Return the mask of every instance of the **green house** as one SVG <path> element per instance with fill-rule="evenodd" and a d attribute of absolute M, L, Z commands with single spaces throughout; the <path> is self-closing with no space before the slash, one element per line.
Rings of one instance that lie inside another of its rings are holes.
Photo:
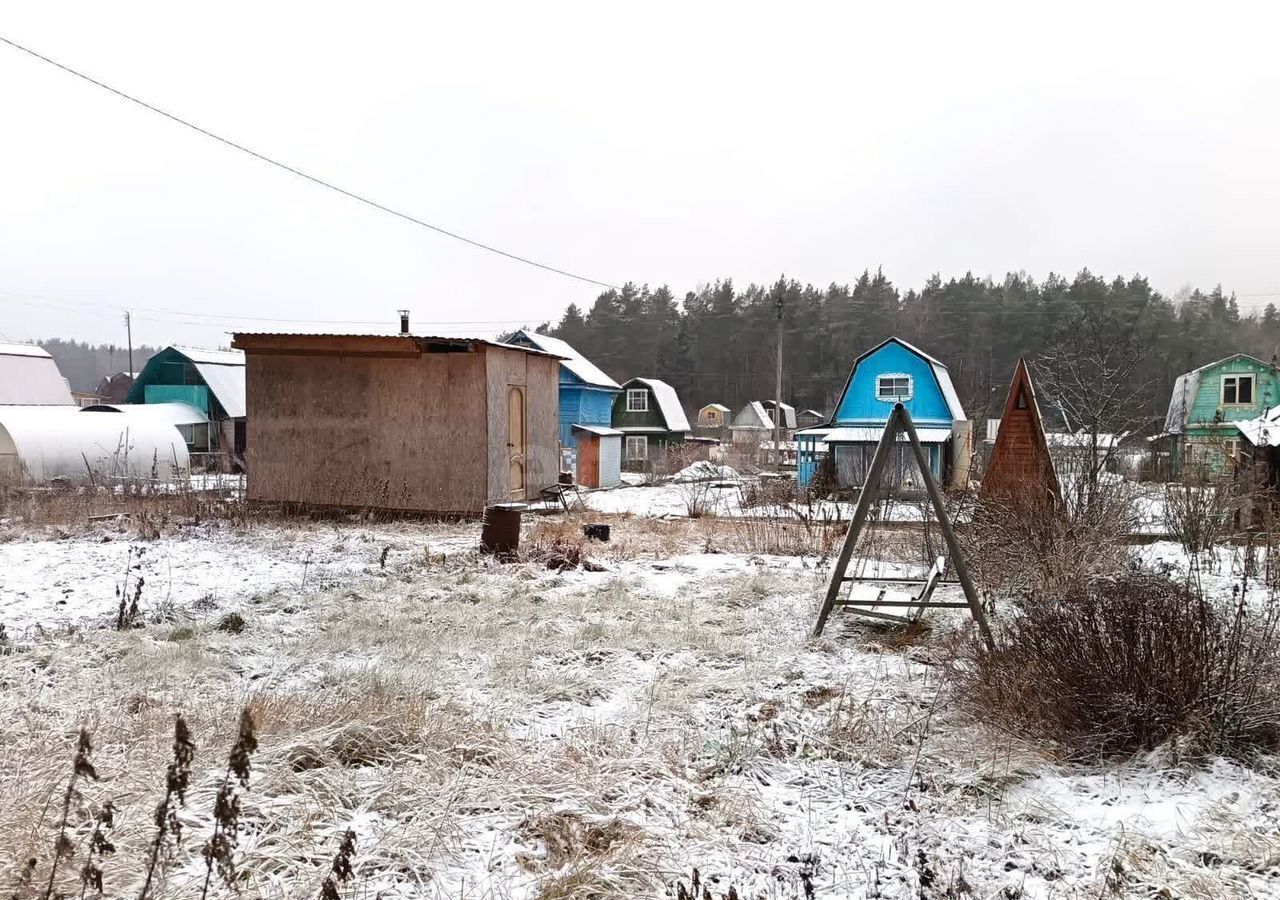
<path fill-rule="evenodd" d="M 650 378 L 634 378 L 622 385 L 621 391 L 614 400 L 612 412 L 612 427 L 624 433 L 623 460 L 627 469 L 645 469 L 660 459 L 670 447 L 684 443 L 692 430 L 675 390 L 666 382 Z"/>
<path fill-rule="evenodd" d="M 1245 354 L 1237 354 L 1200 367 L 1177 377 L 1159 444 L 1160 452 L 1167 454 L 1168 472 L 1175 477 L 1190 469 L 1216 474 L 1228 463 L 1238 461 L 1241 449 L 1240 432 L 1235 423 L 1254 419 L 1280 402 L 1280 379 L 1275 365 Z"/>

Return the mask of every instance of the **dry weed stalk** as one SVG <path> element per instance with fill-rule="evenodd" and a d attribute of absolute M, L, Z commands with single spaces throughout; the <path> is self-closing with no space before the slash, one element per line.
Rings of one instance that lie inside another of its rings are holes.
<path fill-rule="evenodd" d="M 140 624 L 140 599 L 145 580 L 141 574 L 133 574 L 141 570 L 141 557 L 143 552 L 141 548 L 135 549 L 131 546 L 128 550 L 123 584 L 116 587 L 116 595 L 119 601 L 116 624 L 116 630 L 124 630 L 135 627 Z M 132 599 L 129 595 L 129 580 L 131 576 L 135 579 Z"/>
<path fill-rule="evenodd" d="M 172 835 L 175 845 L 180 842 L 182 825 L 178 817 L 175 805 L 185 805 L 186 791 L 190 784 L 192 763 L 196 749 L 183 715 L 178 714 L 175 721 L 173 752 L 173 760 L 168 767 L 166 777 L 166 794 L 155 810 L 154 821 L 157 832 L 150 849 L 145 880 L 138 900 L 146 900 L 150 893 L 161 853 L 168 836 Z"/>
<path fill-rule="evenodd" d="M 251 712 L 247 706 L 241 713 L 237 738 L 229 755 L 227 768 L 215 801 L 214 815 L 215 823 L 213 833 L 201 852 L 206 862 L 206 873 L 201 893 L 201 900 L 206 899 L 215 865 L 222 880 L 229 887 L 233 887 L 235 879 L 234 855 L 240 818 L 240 799 L 232 782 L 233 776 L 241 787 L 247 788 L 250 774 L 251 758 L 258 746 Z"/>
<path fill-rule="evenodd" d="M 98 776 L 89 758 L 92 752 L 91 739 L 88 730 L 81 726 L 78 736 L 76 752 L 73 759 L 73 771 L 64 794 L 58 835 L 55 841 L 54 854 L 47 886 L 44 895 L 44 900 L 50 900 L 54 895 L 54 887 L 57 873 L 61 860 L 73 856 L 75 848 L 68 834 L 70 810 L 78 782 L 82 779 L 97 780 Z"/>
<path fill-rule="evenodd" d="M 21 900 L 28 895 L 31 885 L 33 881 L 38 862 L 35 857 L 30 857 L 24 865 L 12 894 L 10 900 Z"/>
<path fill-rule="evenodd" d="M 90 885 L 100 897 L 103 893 L 103 871 L 95 856 L 100 860 L 103 856 L 113 854 L 116 848 L 106 835 L 106 831 L 114 827 L 115 807 L 109 799 L 95 817 L 95 825 L 89 841 L 85 864 L 82 868 L 80 899 L 84 900 Z"/>
<path fill-rule="evenodd" d="M 342 838 L 331 865 L 331 871 L 323 883 L 320 894 L 320 900 L 340 900 L 339 883 L 344 884 L 353 877 L 353 860 L 356 849 L 356 837 L 353 829 L 347 829 Z"/>

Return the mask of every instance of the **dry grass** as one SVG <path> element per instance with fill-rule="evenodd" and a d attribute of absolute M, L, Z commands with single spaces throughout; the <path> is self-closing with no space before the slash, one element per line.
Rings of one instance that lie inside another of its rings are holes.
<path fill-rule="evenodd" d="M 5 521 L 4 535 L 8 540 L 33 530 L 57 530 L 66 535 L 81 534 L 98 522 L 119 518 L 144 537 L 153 538 L 180 523 L 188 524 L 217 519 L 245 525 L 250 519 L 243 500 L 243 480 L 238 489 L 197 490 L 188 485 L 154 485 L 139 481 L 122 481 L 105 485 L 93 483 L 71 483 L 36 486 L 19 483 L 0 485 L 0 519 Z"/>
<path fill-rule="evenodd" d="M 807 641 L 823 579 L 809 560 L 701 555 L 710 521 L 659 522 L 609 516 L 615 539 L 607 544 L 582 540 L 581 524 L 595 517 L 539 518 L 529 525 L 540 541 L 575 540 L 609 572 L 552 571 L 541 560 L 503 564 L 473 552 L 423 551 L 462 532 L 429 526 L 395 528 L 396 552 L 379 563 L 382 540 L 338 532 L 367 564 L 364 575 L 340 586 L 227 596 L 249 627 L 220 630 L 221 609 L 181 641 L 168 640 L 174 627 L 150 622 L 130 631 L 88 630 L 36 636 L 0 656 L 0 889 L 8 892 L 33 854 L 46 866 L 77 727 L 90 729 L 101 782 L 83 787 L 68 821 L 81 841 L 106 797 L 117 802 L 116 854 L 102 865 L 108 896 L 135 896 L 178 710 L 189 720 L 197 749 L 186 807 L 184 845 L 165 865 L 158 898 L 197 895 L 205 867 L 199 855 L 242 705 L 251 709 L 260 743 L 242 805 L 235 862 L 243 897 L 316 896 L 349 829 L 357 838 L 350 880 L 337 886 L 345 897 L 655 897 L 696 865 L 720 895 L 733 883 L 743 896 L 803 896 L 808 878 L 819 893 L 869 893 L 876 882 L 918 888 L 917 852 L 926 853 L 940 885 L 953 883 L 960 859 L 971 882 L 1001 890 L 1027 876 L 1004 868 L 1012 852 L 1054 855 L 1066 831 L 1036 830 L 1003 809 L 1002 797 L 1045 765 L 1033 749 L 975 725 L 929 661 L 951 630 L 946 619 L 916 633 L 885 633 L 848 622 L 819 642 Z M 1083 884 L 1096 858 L 1085 848 L 1058 863 L 1061 885 Z M 1068 844 L 1087 847 L 1099 829 L 1074 821 Z M 1261 820 L 1251 812 L 1232 841 Z"/>

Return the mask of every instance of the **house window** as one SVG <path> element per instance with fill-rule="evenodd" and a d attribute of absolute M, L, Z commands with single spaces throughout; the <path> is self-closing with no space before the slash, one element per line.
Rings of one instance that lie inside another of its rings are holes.
<path fill-rule="evenodd" d="M 648 452 L 648 438 L 642 435 L 640 436 L 626 436 L 626 458 L 629 460 L 647 460 Z"/>
<path fill-rule="evenodd" d="M 1230 438 L 1223 441 L 1223 453 L 1225 458 L 1237 463 L 1241 460 L 1241 444 L 1240 439 Z"/>
<path fill-rule="evenodd" d="M 627 394 L 627 412 L 649 412 L 648 393 L 648 389 L 628 389 Z"/>
<path fill-rule="evenodd" d="M 1254 401 L 1255 375 L 1224 375 L 1222 379 L 1221 400 L 1222 405 L 1252 405 Z"/>
<path fill-rule="evenodd" d="M 912 399 L 913 391 L 913 380 L 911 376 L 900 374 L 885 374 L 877 377 L 876 388 L 878 400 L 893 402 Z"/>

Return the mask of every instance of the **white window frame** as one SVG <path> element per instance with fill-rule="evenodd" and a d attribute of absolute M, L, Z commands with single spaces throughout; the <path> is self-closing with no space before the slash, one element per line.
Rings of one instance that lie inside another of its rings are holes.
<path fill-rule="evenodd" d="M 876 381 L 876 399 L 882 402 L 894 403 L 908 401 L 914 397 L 914 378 L 908 373 L 885 373 L 877 376 Z M 886 397 L 882 392 L 882 383 L 891 381 L 906 380 L 906 395 L 896 394 Z"/>
<path fill-rule="evenodd" d="M 644 435 L 628 435 L 625 439 L 626 460 L 630 461 L 646 461 L 648 458 L 648 437 Z M 634 448 L 639 448 L 640 452 L 636 453 Z"/>
<path fill-rule="evenodd" d="M 1227 374 L 1222 376 L 1220 387 L 1220 405 L 1242 407 L 1251 406 L 1256 403 L 1257 395 L 1257 380 L 1255 374 Z M 1250 399 L 1247 403 L 1239 401 L 1239 387 L 1241 383 L 1246 381 L 1250 383 Z M 1237 400 L 1228 402 L 1226 398 L 1228 381 L 1231 381 L 1235 389 Z"/>
<path fill-rule="evenodd" d="M 1240 439 L 1236 438 L 1227 438 L 1223 440 L 1223 454 L 1224 458 L 1239 463 L 1242 457 L 1242 444 Z"/>
<path fill-rule="evenodd" d="M 627 389 L 626 408 L 626 412 L 649 412 L 650 410 L 648 399 L 650 394 L 647 389 L 642 388 L 640 389 Z M 636 404 L 635 400 L 639 400 L 639 405 Z"/>

